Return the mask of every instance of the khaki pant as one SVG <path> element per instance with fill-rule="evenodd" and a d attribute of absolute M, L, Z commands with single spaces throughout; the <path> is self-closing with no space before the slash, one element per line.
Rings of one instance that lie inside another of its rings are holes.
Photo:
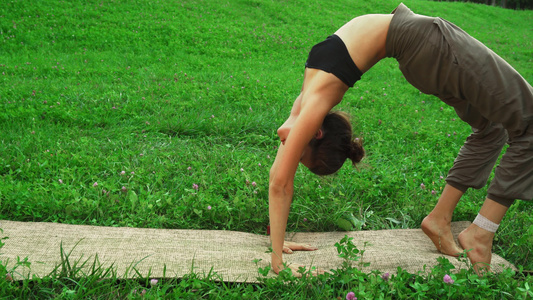
<path fill-rule="evenodd" d="M 480 188 L 486 185 L 488 178 L 503 147 L 506 143 L 510 145 L 496 169 L 495 174 L 488 191 L 488 197 L 506 206 L 512 205 L 514 199 L 533 200 L 533 89 L 529 83 L 506 62 L 491 50 L 456 26 L 442 19 L 413 14 L 405 5 L 401 4 L 394 12 L 394 16 L 391 22 L 386 43 L 387 56 L 397 59 L 401 70 L 407 81 L 424 93 L 435 95 L 447 104 L 453 107 L 460 118 L 472 127 L 473 133 L 468 137 L 446 179 L 449 184 L 463 191 L 469 188 Z"/>

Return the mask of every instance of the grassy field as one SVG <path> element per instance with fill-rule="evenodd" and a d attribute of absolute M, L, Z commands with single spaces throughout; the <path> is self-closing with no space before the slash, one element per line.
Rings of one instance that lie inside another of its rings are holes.
<path fill-rule="evenodd" d="M 290 108 L 301 87 L 304 65 L 309 49 L 358 14 L 391 12 L 399 3 L 392 1 L 272 1 L 268 0 L 148 1 L 36 1 L 14 0 L 0 6 L 0 219 L 130 227 L 216 229 L 264 233 L 268 222 L 268 173 L 279 143 L 276 131 L 289 114 Z M 459 120 L 452 109 L 433 96 L 423 95 L 404 80 L 394 60 L 386 59 L 365 74 L 337 108 L 351 114 L 357 135 L 362 138 L 368 155 L 357 170 L 347 165 L 334 176 L 319 178 L 303 168 L 297 171 L 295 194 L 288 231 L 314 231 L 416 228 L 435 204 L 448 170 L 471 128 Z M 529 81 L 533 83 L 533 12 L 515 11 L 475 4 L 405 0 L 405 4 L 417 13 L 441 16 L 457 24 L 506 59 Z M 495 239 L 494 252 L 524 269 L 532 270 L 533 229 L 532 202 L 517 201 L 507 214 Z M 455 212 L 454 220 L 473 220 L 487 192 L 485 188 L 467 193 Z M 168 286 L 191 282 L 189 292 L 198 280 L 207 287 L 210 280 L 191 277 L 182 281 L 171 281 Z M 59 279 L 51 277 L 41 285 L 66 298 L 64 291 L 51 284 Z M 138 284 L 118 282 L 121 298 Z M 250 287 L 223 287 L 229 294 L 241 294 Z M 5 282 L 0 284 L 0 291 L 13 291 Z M 248 293 L 252 295 L 262 288 L 255 286 Z"/>

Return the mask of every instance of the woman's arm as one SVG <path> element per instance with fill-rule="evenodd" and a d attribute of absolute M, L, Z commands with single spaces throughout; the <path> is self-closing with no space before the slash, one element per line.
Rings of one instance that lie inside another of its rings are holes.
<path fill-rule="evenodd" d="M 305 80 L 304 89 L 295 102 L 290 118 L 294 118 L 292 127 L 284 143 L 279 148 L 273 165 L 270 171 L 269 202 L 270 230 L 272 245 L 272 268 L 277 274 L 283 267 L 282 251 L 287 222 L 293 195 L 293 188 L 294 176 L 303 151 L 320 128 L 324 118 L 335 105 L 339 103 L 348 87 L 333 75 L 322 71 L 312 70 L 314 74 L 311 79 Z M 296 101 L 300 102 L 298 107 Z M 298 111 L 297 115 L 292 113 Z"/>

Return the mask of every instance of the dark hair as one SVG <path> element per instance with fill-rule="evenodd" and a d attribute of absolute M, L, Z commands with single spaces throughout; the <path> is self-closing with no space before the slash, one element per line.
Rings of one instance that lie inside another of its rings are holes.
<path fill-rule="evenodd" d="M 344 163 L 347 158 L 351 160 L 353 165 L 361 161 L 365 154 L 361 140 L 357 138 L 353 138 L 352 127 L 347 114 L 340 112 L 330 112 L 325 118 L 322 125 L 322 138 L 312 140 L 310 144 L 312 151 L 311 158 L 315 165 L 309 170 L 318 175 L 327 175 L 335 173 Z"/>

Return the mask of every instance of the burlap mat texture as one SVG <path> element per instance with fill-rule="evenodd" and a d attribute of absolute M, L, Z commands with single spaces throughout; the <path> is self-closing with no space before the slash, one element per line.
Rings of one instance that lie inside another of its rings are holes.
<path fill-rule="evenodd" d="M 269 264 L 271 255 L 267 252 L 270 244 L 268 236 L 232 231 L 157 229 L 116 227 L 105 227 L 32 222 L 18 222 L 3 220 L 0 223 L 0 236 L 9 238 L 2 241 L 6 244 L 0 250 L 0 260 L 10 268 L 17 260 L 27 258 L 31 264 L 29 268 L 18 268 L 15 277 L 28 276 L 46 276 L 61 263 L 61 246 L 64 253 L 70 253 L 69 260 L 71 265 L 76 261 L 88 261 L 87 265 L 91 266 L 96 256 L 101 267 L 113 266 L 119 278 L 129 278 L 138 277 L 137 272 L 144 276 L 153 278 L 172 277 L 182 277 L 193 272 L 201 275 L 216 272 L 220 280 L 232 282 L 253 282 L 257 280 L 259 267 L 263 268 Z M 428 270 L 437 263 L 437 258 L 442 256 L 420 229 L 396 229 L 390 230 L 345 232 L 297 233 L 287 233 L 287 240 L 317 245 L 320 250 L 309 252 L 297 252 L 284 256 L 284 261 L 319 267 L 326 270 L 339 268 L 342 262 L 334 245 L 346 235 L 354 238 L 353 242 L 360 250 L 364 249 L 363 262 L 371 264 L 367 267 L 362 267 L 363 271 L 379 270 L 383 272 L 396 273 L 398 266 L 411 273 Z M 502 266 L 514 268 L 510 263 L 497 255 L 493 255 L 492 267 L 495 272 L 502 271 Z M 469 222 L 454 222 L 452 228 L 455 236 L 470 224 Z M 466 263 L 450 256 L 445 256 L 458 268 L 467 268 Z"/>

